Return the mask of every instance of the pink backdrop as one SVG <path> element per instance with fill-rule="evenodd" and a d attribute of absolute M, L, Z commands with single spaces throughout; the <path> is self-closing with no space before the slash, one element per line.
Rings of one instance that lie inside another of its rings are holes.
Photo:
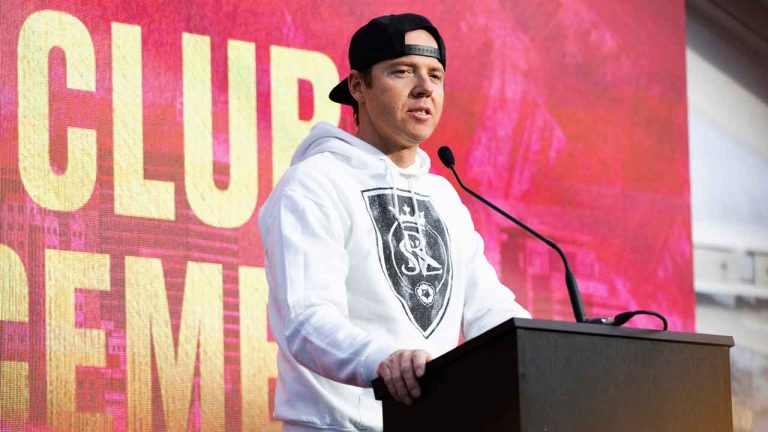
<path fill-rule="evenodd" d="M 1 427 L 38 430 L 90 423 L 55 419 L 51 412 L 109 414 L 105 421 L 116 430 L 172 428 L 162 416 L 171 410 L 163 399 L 154 353 L 144 359 L 152 371 L 152 391 L 147 401 L 153 424 L 137 426 L 128 410 L 126 311 L 126 257 L 155 258 L 162 262 L 173 340 L 178 343 L 188 262 L 218 264 L 223 288 L 224 399 L 209 406 L 200 397 L 200 359 L 196 361 L 188 418 L 190 429 L 202 429 L 206 410 L 222 406 L 227 430 L 239 430 L 245 423 L 273 430 L 278 425 L 267 416 L 246 412 L 242 367 L 241 269 L 264 266 L 256 212 L 245 222 L 230 229 L 203 223 L 190 206 L 185 188 L 182 33 L 210 36 L 214 172 L 216 185 L 224 190 L 229 182 L 228 39 L 255 43 L 258 208 L 273 186 L 273 95 L 271 67 L 272 46 L 297 48 L 329 56 L 342 77 L 348 72 L 346 52 L 350 34 L 374 15 L 411 11 L 427 15 L 445 36 L 448 54 L 446 105 L 442 124 L 423 148 L 432 156 L 444 144 L 452 146 L 467 184 L 562 245 L 580 282 L 588 315 L 604 316 L 631 309 L 653 309 L 667 315 L 671 330 L 692 331 L 694 324 L 685 75 L 684 2 L 590 0 L 492 1 L 421 2 L 283 1 L 252 2 L 64 1 L 1 2 L 0 89 L 0 163 L 3 263 L 22 262 L 28 298 L 0 296 L 0 415 Z M 93 192 L 84 204 L 71 211 L 56 210 L 30 195 L 19 171 L 19 86 L 20 30 L 31 15 L 47 9 L 81 21 L 93 43 L 95 88 L 91 91 L 68 89 L 71 61 L 63 48 L 52 48 L 48 57 L 51 170 L 58 174 L 79 168 L 68 165 L 68 126 L 94 130 L 97 168 Z M 144 178 L 174 184 L 174 219 L 124 216 L 115 212 L 113 138 L 113 23 L 137 25 L 141 33 Z M 51 300 L 46 301 L 47 251 L 78 251 L 108 256 L 109 290 L 75 289 L 75 328 L 102 330 L 104 359 L 100 366 L 78 366 L 61 376 L 74 376 L 73 409 L 61 408 L 68 394 L 48 363 L 53 351 L 49 336 Z M 538 319 L 572 320 L 558 257 L 551 251 L 462 193 L 486 242 L 486 252 L 503 279 Z M 298 80 L 299 119 L 312 120 L 328 89 Z M 259 397 L 247 403 L 269 413 L 274 372 L 266 366 L 257 376 Z M 273 347 L 265 330 L 255 354 L 273 362 Z M 351 111 L 344 107 L 339 124 L 354 132 Z M 13 292 L 19 278 L 3 278 L 3 293 Z M 266 313 L 262 303 L 251 320 L 265 326 Z M 636 319 L 635 326 L 657 327 L 655 320 Z M 449 176 L 434 156 L 433 172 Z"/>

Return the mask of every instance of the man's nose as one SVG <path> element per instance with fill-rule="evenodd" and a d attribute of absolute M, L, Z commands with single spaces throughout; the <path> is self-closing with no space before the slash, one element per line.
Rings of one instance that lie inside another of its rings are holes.
<path fill-rule="evenodd" d="M 412 96 L 421 98 L 431 96 L 435 88 L 435 84 L 430 78 L 428 72 L 418 72 L 414 74 L 416 82 L 411 92 Z"/>

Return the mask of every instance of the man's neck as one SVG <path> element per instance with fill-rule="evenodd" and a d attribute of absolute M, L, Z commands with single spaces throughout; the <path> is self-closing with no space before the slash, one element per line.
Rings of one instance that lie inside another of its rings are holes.
<path fill-rule="evenodd" d="M 396 165 L 401 168 L 407 168 L 415 162 L 418 145 L 404 147 L 391 142 L 370 128 L 360 127 L 356 135 L 360 139 L 364 141 L 380 151 L 384 154 Z"/>

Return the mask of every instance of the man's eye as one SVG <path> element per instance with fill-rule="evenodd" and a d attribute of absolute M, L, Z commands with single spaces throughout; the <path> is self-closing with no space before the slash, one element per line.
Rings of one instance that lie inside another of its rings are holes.
<path fill-rule="evenodd" d="M 412 72 L 408 69 L 398 69 L 394 71 L 395 74 L 402 75 L 410 74 Z"/>

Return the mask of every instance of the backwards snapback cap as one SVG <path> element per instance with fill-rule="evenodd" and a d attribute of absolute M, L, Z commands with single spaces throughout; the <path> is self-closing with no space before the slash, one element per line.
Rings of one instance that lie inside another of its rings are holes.
<path fill-rule="evenodd" d="M 402 57 L 408 55 L 419 55 L 437 58 L 445 69 L 446 65 L 445 44 L 437 29 L 433 26 L 429 20 L 421 15 L 407 13 L 398 15 L 389 15 L 375 18 L 359 29 L 352 37 L 349 48 L 349 61 L 351 69 L 360 71 L 368 68 L 381 61 Z M 420 29 L 425 30 L 435 38 L 438 48 L 420 45 L 405 45 L 405 33 Z M 333 88 L 329 95 L 330 100 L 338 103 L 355 106 L 357 103 L 349 91 L 347 77 Z"/>

